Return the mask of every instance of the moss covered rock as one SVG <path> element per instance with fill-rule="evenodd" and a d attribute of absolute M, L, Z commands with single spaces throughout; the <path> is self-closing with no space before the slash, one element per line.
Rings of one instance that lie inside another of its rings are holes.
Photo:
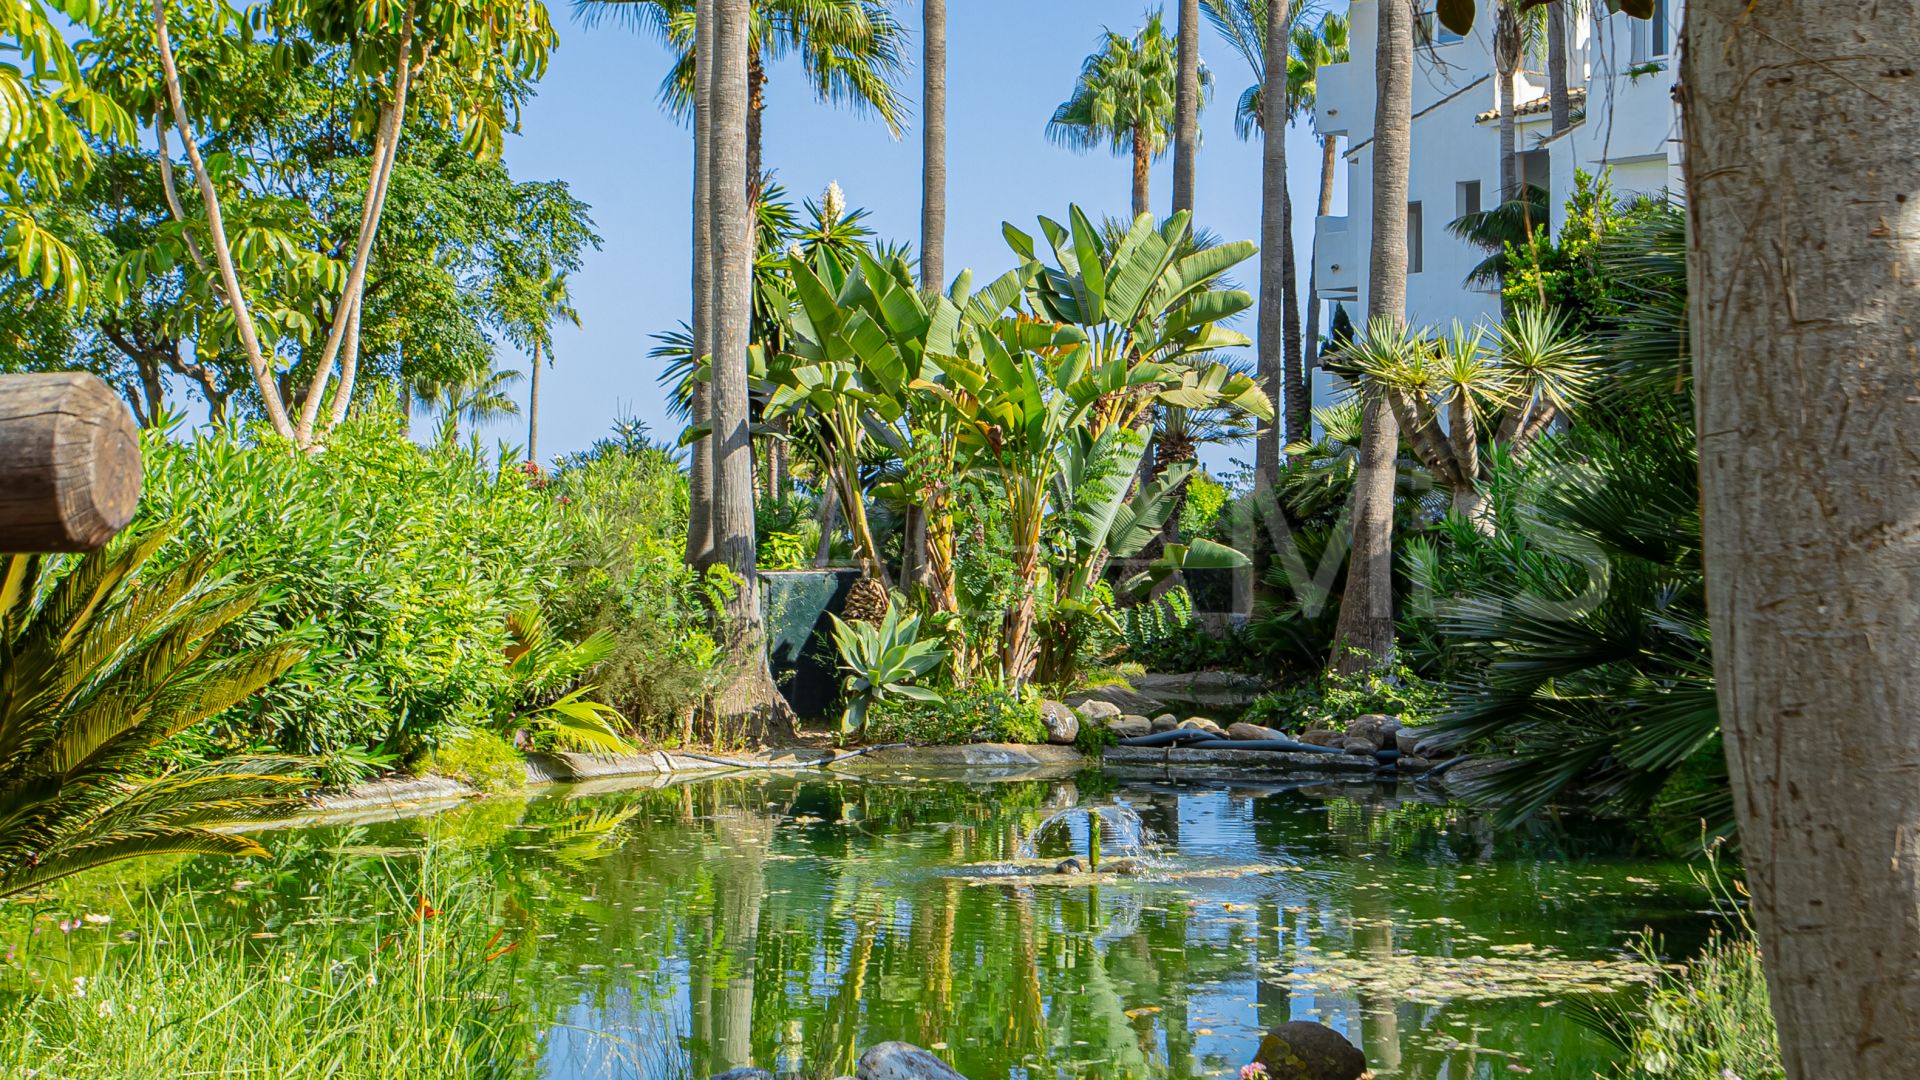
<path fill-rule="evenodd" d="M 1255 1063 L 1265 1068 L 1267 1080 L 1358 1080 L 1367 1072 L 1364 1054 L 1332 1028 L 1318 1023 L 1296 1021 L 1281 1024 L 1269 1030 L 1263 1038 L 1255 1057 Z"/>

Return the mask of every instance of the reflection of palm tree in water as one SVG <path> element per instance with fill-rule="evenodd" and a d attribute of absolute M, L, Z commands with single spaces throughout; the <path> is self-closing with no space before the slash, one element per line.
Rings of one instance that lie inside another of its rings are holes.
<path fill-rule="evenodd" d="M 1361 1041 L 1363 1049 L 1376 1074 L 1383 1077 L 1399 1075 L 1402 1059 L 1396 996 L 1386 992 L 1362 989 L 1357 995 L 1361 1008 Z M 1352 897 L 1353 933 L 1357 952 L 1370 962 L 1384 968 L 1393 964 L 1393 928 L 1389 889 L 1355 888 Z"/>

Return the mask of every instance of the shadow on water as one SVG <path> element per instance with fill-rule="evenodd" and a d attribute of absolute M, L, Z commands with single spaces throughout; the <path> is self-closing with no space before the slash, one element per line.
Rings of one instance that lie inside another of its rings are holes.
<path fill-rule="evenodd" d="M 1118 784 L 1096 774 L 1063 781 L 874 783 L 812 774 L 721 778 L 655 790 L 488 800 L 419 820 L 280 833 L 272 866 L 194 862 L 150 871 L 172 884 L 207 890 L 207 915 L 236 934 L 296 934 L 320 900 L 417 866 L 423 844 L 450 852 L 495 889 L 527 1007 L 546 1021 L 542 1073 L 554 1077 L 702 1077 L 748 1062 L 806 1078 L 849 1075 L 860 1048 L 891 1038 L 933 1047 L 969 1077 L 1197 1077 L 1235 1074 L 1265 1026 L 1289 1018 L 1323 1020 L 1362 1045 L 1377 1076 L 1420 1080 L 1589 1075 L 1606 1064 L 1605 1049 L 1550 1005 L 1570 994 L 1617 992 L 1645 975 L 1625 948 L 1647 926 L 1683 953 L 1705 935 L 1704 897 L 1684 865 L 1634 852 L 1613 829 L 1576 824 L 1497 833 L 1477 814 L 1387 785 Z M 1107 852 L 1147 845 L 1156 870 L 1143 878 L 961 875 L 955 869 L 1084 855 L 1095 821 Z M 393 894 L 368 885 L 366 904 Z"/>

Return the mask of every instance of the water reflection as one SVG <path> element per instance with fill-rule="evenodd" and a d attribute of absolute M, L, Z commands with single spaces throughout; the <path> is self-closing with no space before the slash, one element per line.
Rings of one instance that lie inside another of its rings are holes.
<path fill-rule="evenodd" d="M 553 1077 L 703 1077 L 746 1062 L 813 1079 L 849 1075 L 860 1048 L 898 1037 L 936 1048 L 970 1078 L 1228 1076 L 1247 1060 L 1261 1028 L 1289 1017 L 1326 1021 L 1362 1045 L 1377 1075 L 1411 1080 L 1590 1075 L 1605 1051 L 1549 1005 L 1559 993 L 1605 990 L 1633 971 L 1616 963 L 1627 935 L 1652 924 L 1682 946 L 1700 932 L 1699 898 L 1684 868 L 1624 852 L 1606 831 L 1495 833 L 1473 814 L 1372 785 L 1236 787 L 1118 784 L 1095 774 L 1068 781 L 964 785 L 906 777 L 860 782 L 824 776 L 725 778 L 663 789 L 486 801 L 429 818 L 350 829 L 314 829 L 281 838 L 277 863 L 236 892 L 231 865 L 195 862 L 173 873 L 214 890 L 234 934 L 283 930 L 311 917 L 315 882 L 349 862 L 381 867 L 378 852 L 450 844 L 482 867 L 523 950 L 516 954 L 526 1004 L 548 1022 L 542 1071 Z M 1085 851 L 1085 820 L 1035 834 L 1062 807 L 1097 803 L 1127 807 L 1145 822 L 1157 872 L 1141 878 L 968 873 L 967 869 L 1020 863 L 1027 838 L 1042 861 Z"/>

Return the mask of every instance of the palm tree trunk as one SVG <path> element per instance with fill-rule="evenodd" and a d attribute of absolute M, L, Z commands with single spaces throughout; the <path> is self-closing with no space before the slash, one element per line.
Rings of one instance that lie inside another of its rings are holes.
<path fill-rule="evenodd" d="M 1502 204 L 1509 203 L 1521 196 L 1517 151 L 1516 82 L 1521 46 L 1518 18 L 1508 0 L 1502 0 L 1497 9 L 1494 39 L 1494 55 L 1497 79 L 1497 105 L 1499 113 L 1499 144 L 1500 188 Z"/>
<path fill-rule="evenodd" d="M 771 740 L 790 734 L 790 714 L 773 683 L 766 659 L 755 560 L 754 471 L 747 364 L 753 265 L 751 210 L 747 199 L 748 51 L 750 0 L 714 0 L 714 46 L 711 97 L 710 225 L 713 237 L 713 349 L 712 380 L 713 532 L 715 561 L 732 572 L 736 585 L 724 604 L 725 634 L 735 674 L 731 684 L 716 694 L 715 708 L 722 732 L 736 732 L 747 741 Z"/>
<path fill-rule="evenodd" d="M 1752 901 L 1786 1075 L 1797 1080 L 1884 1080 L 1912 1076 L 1920 1052 L 1920 758 L 1920 540 L 1920 495 L 1912 460 L 1920 412 L 1912 328 L 1920 323 L 1920 232 L 1914 229 L 1913 147 L 1920 142 L 1920 82 L 1909 69 L 1920 43 L 1913 7 L 1860 0 L 1752 4 L 1745 0 L 1694 0 L 1687 6 L 1681 77 L 1689 219 L 1689 271 L 1706 570 L 1718 703 Z"/>
<path fill-rule="evenodd" d="M 1386 393 L 1379 388 L 1365 389 L 1362 435 L 1349 517 L 1352 540 L 1347 578 L 1329 664 L 1337 671 L 1349 672 L 1382 662 L 1391 654 L 1395 639 L 1392 599 L 1393 518 L 1399 427 Z M 1368 316 L 1404 319 L 1407 282 L 1407 202 L 1410 150 L 1413 49 L 1413 13 L 1410 0 L 1385 0 L 1379 5 L 1376 50 L 1377 97 L 1372 166 Z"/>
<path fill-rule="evenodd" d="M 761 55 L 756 49 L 750 54 L 748 71 L 747 151 L 746 166 L 748 207 L 750 215 L 756 212 L 762 194 L 763 178 L 763 128 L 765 104 L 764 88 L 767 78 Z M 749 230 L 753 228 L 754 222 L 750 217 Z"/>
<path fill-rule="evenodd" d="M 1552 134 L 1556 135 L 1566 130 L 1571 124 L 1569 89 L 1570 67 L 1568 32 L 1566 21 L 1565 0 L 1546 0 L 1548 44 L 1548 68 L 1547 73 Z"/>
<path fill-rule="evenodd" d="M 1296 350 L 1287 343 L 1285 328 L 1289 300 L 1285 283 L 1285 257 L 1291 246 L 1287 208 L 1287 166 L 1285 140 L 1287 113 L 1287 48 L 1274 46 L 1287 41 L 1288 2 L 1266 4 L 1266 48 L 1260 121 L 1262 133 L 1262 174 L 1260 288 L 1257 320 L 1259 380 L 1276 407 L 1276 416 L 1262 428 L 1256 444 L 1255 493 L 1270 493 L 1279 476 L 1281 456 L 1294 398 L 1292 359 Z"/>
<path fill-rule="evenodd" d="M 1199 77 L 1199 51 L 1200 23 L 1199 0 L 1180 0 L 1177 34 L 1177 78 L 1176 83 L 1173 211 L 1193 211 L 1195 190 L 1195 158 L 1198 143 Z M 1285 9 L 1288 5 L 1283 1 L 1279 6 Z"/>
<path fill-rule="evenodd" d="M 921 244 L 920 283 L 923 290 L 944 288 L 944 248 L 946 225 L 946 79 L 947 75 L 946 0 L 923 0 L 923 193 Z"/>
<path fill-rule="evenodd" d="M 1290 192 L 1283 192 L 1283 227 L 1284 233 L 1282 271 L 1283 315 L 1283 357 L 1284 363 L 1286 440 L 1305 439 L 1309 420 L 1309 410 L 1306 397 L 1305 376 L 1301 353 L 1301 332 L 1297 268 L 1293 243 L 1293 224 Z"/>
<path fill-rule="evenodd" d="M 1317 238 L 1310 250 L 1306 323 L 1302 352 L 1303 389 L 1302 400 L 1307 411 L 1308 425 L 1302 429 L 1303 437 L 1311 438 L 1312 392 L 1311 373 L 1318 365 L 1320 330 L 1321 302 L 1317 290 Z M 1317 216 L 1324 217 L 1331 213 L 1337 155 L 1336 136 L 1329 135 L 1322 138 L 1322 159 Z"/>
<path fill-rule="evenodd" d="M 527 460 L 537 466 L 539 461 L 537 448 L 540 375 L 542 355 L 541 345 L 537 341 L 533 347 L 529 376 L 528 435 Z"/>
<path fill-rule="evenodd" d="M 711 195 L 711 76 L 713 68 L 713 0 L 696 0 L 694 123 L 693 236 L 691 324 L 695 365 L 712 353 L 712 235 L 710 225 Z M 702 569 L 712 562 L 713 459 L 710 439 L 696 440 L 689 451 L 689 517 L 686 557 L 688 564 Z M 711 422 L 711 384 L 696 379 L 693 389 L 691 408 L 693 424 Z"/>
<path fill-rule="evenodd" d="M 1151 155 L 1151 144 L 1144 121 L 1135 125 L 1132 140 L 1133 168 L 1132 185 L 1132 216 L 1137 219 L 1140 215 L 1150 213 L 1149 190 Z"/>

